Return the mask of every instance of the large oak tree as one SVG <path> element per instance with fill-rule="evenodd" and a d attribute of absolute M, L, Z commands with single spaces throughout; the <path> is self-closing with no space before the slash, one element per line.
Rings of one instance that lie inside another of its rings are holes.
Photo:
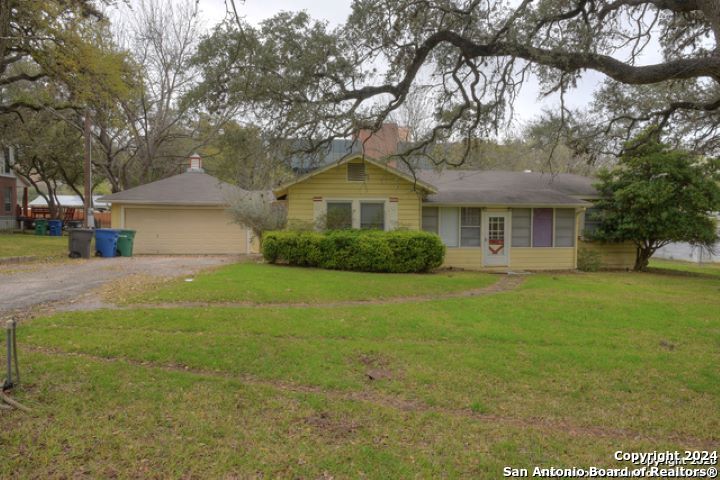
<path fill-rule="evenodd" d="M 678 142 L 707 153 L 717 153 L 720 100 L 720 2 L 712 0 L 354 0 L 348 21 L 334 29 L 303 14 L 282 13 L 254 27 L 232 15 L 202 42 L 197 59 L 204 79 L 197 91 L 212 109 L 239 104 L 249 116 L 282 136 L 324 140 L 351 134 L 358 127 L 377 128 L 419 88 L 432 92 L 434 123 L 415 148 L 440 140 L 457 140 L 491 136 L 507 123 L 519 91 L 532 76 L 539 79 L 543 93 L 566 96 L 586 71 L 603 73 L 607 81 L 598 90 L 587 138 L 605 138 L 615 146 L 652 123 L 674 133 Z M 561 101 L 558 113 L 560 129 L 571 119 L 572 113 Z M 229 10 L 234 13 L 240 6 L 228 0 Z"/>
<path fill-rule="evenodd" d="M 105 19 L 101 11 L 103 6 L 111 4 L 113 0 L 0 0 L 0 114 L 14 114 L 26 109 L 38 111 L 43 109 L 82 108 L 91 102 L 104 101 L 107 95 L 124 95 L 128 87 L 126 83 L 127 71 L 124 56 L 119 52 L 108 52 L 96 47 L 98 23 Z M 48 92 L 41 90 L 47 85 Z M 27 88 L 32 84 L 37 88 Z"/>

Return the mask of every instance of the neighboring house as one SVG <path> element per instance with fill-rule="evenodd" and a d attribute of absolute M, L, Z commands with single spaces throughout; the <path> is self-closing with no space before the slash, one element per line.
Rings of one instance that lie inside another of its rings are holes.
<path fill-rule="evenodd" d="M 99 198 L 112 205 L 112 228 L 135 230 L 134 252 L 140 254 L 239 254 L 252 253 L 254 248 L 249 229 L 234 224 L 226 211 L 228 194 L 239 189 L 203 172 L 200 156 L 195 155 L 190 158 L 190 168 L 184 173 Z"/>
<path fill-rule="evenodd" d="M 366 129 L 359 130 L 358 134 L 352 138 L 342 138 L 334 139 L 325 147 L 312 154 L 295 153 L 290 159 L 290 166 L 295 173 L 303 174 L 337 162 L 351 156 L 363 153 L 367 156 L 374 158 L 383 158 L 391 154 L 404 151 L 412 145 L 408 141 L 408 128 L 399 126 L 394 123 L 384 123 L 380 129 L 374 133 Z M 428 167 L 432 166 L 422 154 L 412 158 L 413 165 L 418 164 Z M 304 145 L 301 141 L 295 144 L 296 149 Z"/>
<path fill-rule="evenodd" d="M 659 249 L 655 252 L 654 257 L 668 259 L 685 261 L 699 263 L 720 263 L 720 214 L 716 214 L 715 219 L 718 227 L 717 232 L 718 240 L 712 249 L 707 249 L 703 247 L 689 244 L 690 243 L 671 243 Z"/>
<path fill-rule="evenodd" d="M 62 208 L 72 208 L 83 209 L 84 205 L 81 197 L 77 195 L 57 195 L 57 200 Z M 99 201 L 100 195 L 93 195 L 93 205 L 96 210 L 105 210 L 109 209 L 108 202 Z M 38 207 L 47 207 L 48 205 L 47 201 L 41 195 L 29 202 L 29 208 Z"/>
<path fill-rule="evenodd" d="M 17 218 L 27 211 L 28 192 L 29 186 L 24 180 L 16 176 L 12 168 L 15 150 L 14 147 L 3 147 L 0 152 L 0 230 L 14 229 L 17 225 Z M 22 199 L 22 208 L 20 205 L 19 199 Z"/>
<path fill-rule="evenodd" d="M 526 270 L 563 270 L 576 268 L 579 242 L 600 251 L 607 266 L 615 268 L 630 268 L 634 259 L 634 247 L 629 244 L 591 244 L 581 241 L 581 228 L 585 211 L 597 195 L 590 178 L 567 174 L 552 175 L 528 172 L 500 172 L 456 170 L 418 172 L 416 177 L 370 158 L 356 155 L 319 169 L 275 189 L 276 199 L 287 202 L 289 222 L 303 223 L 320 228 L 360 228 L 425 230 L 439 234 L 447 248 L 444 266 L 470 269 L 491 268 Z"/>

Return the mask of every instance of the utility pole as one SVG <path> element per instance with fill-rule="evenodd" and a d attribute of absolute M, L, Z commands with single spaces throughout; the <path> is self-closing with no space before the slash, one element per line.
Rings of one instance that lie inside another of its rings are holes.
<path fill-rule="evenodd" d="M 92 193 L 91 168 L 91 122 L 89 109 L 86 109 L 84 127 L 85 144 L 84 161 L 84 215 L 83 224 L 84 228 L 94 228 Z"/>

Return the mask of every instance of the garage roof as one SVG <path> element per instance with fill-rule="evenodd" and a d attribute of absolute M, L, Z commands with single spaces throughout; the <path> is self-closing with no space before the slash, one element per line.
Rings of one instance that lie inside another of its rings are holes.
<path fill-rule="evenodd" d="M 190 170 L 184 173 L 109 195 L 101 197 L 101 201 L 113 203 L 157 204 L 168 205 L 227 205 L 227 195 L 242 191 L 239 187 L 229 184 L 203 172 Z"/>

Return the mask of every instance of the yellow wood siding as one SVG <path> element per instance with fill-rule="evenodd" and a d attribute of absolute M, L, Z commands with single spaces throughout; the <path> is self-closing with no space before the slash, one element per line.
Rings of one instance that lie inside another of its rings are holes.
<path fill-rule="evenodd" d="M 135 230 L 134 253 L 142 254 L 247 254 L 247 230 L 233 223 L 223 208 L 214 207 L 210 208 L 161 206 L 153 205 L 128 205 L 114 204 L 113 209 L 113 228 L 125 228 Z"/>
<path fill-rule="evenodd" d="M 630 269 L 634 266 L 636 254 L 636 247 L 632 242 L 616 243 L 605 243 L 599 242 L 579 241 L 579 248 L 599 253 L 601 258 L 601 267 L 608 269 Z"/>
<path fill-rule="evenodd" d="M 421 197 L 419 191 L 414 190 L 414 185 L 409 181 L 387 172 L 371 164 L 366 163 L 366 180 L 362 182 L 351 182 L 346 180 L 347 164 L 340 165 L 289 187 L 287 195 L 288 201 L 288 216 L 289 222 L 301 222 L 309 224 L 314 224 L 314 197 L 322 197 L 322 201 L 345 199 L 349 200 L 378 199 L 388 201 L 390 197 L 396 197 L 398 201 L 398 228 L 414 230 L 419 230 L 421 226 Z"/>
<path fill-rule="evenodd" d="M 121 211 L 123 207 L 119 204 L 115 204 L 111 209 L 111 228 L 122 228 Z"/>
<path fill-rule="evenodd" d="M 491 269 L 540 270 L 571 270 L 576 268 L 574 247 L 535 248 L 525 247 L 510 247 L 510 265 L 505 267 L 494 267 L 482 266 L 482 248 L 457 248 L 447 247 L 443 267 L 450 267 L 474 270 L 481 269 Z"/>
<path fill-rule="evenodd" d="M 511 247 L 510 252 L 510 268 L 520 270 L 570 270 L 576 268 L 575 261 L 575 247 L 552 247 L 542 248 L 520 247 Z"/>
<path fill-rule="evenodd" d="M 482 249 L 477 247 L 465 247 L 447 247 L 443 267 L 448 268 L 450 267 L 474 270 L 483 268 L 482 259 Z"/>

